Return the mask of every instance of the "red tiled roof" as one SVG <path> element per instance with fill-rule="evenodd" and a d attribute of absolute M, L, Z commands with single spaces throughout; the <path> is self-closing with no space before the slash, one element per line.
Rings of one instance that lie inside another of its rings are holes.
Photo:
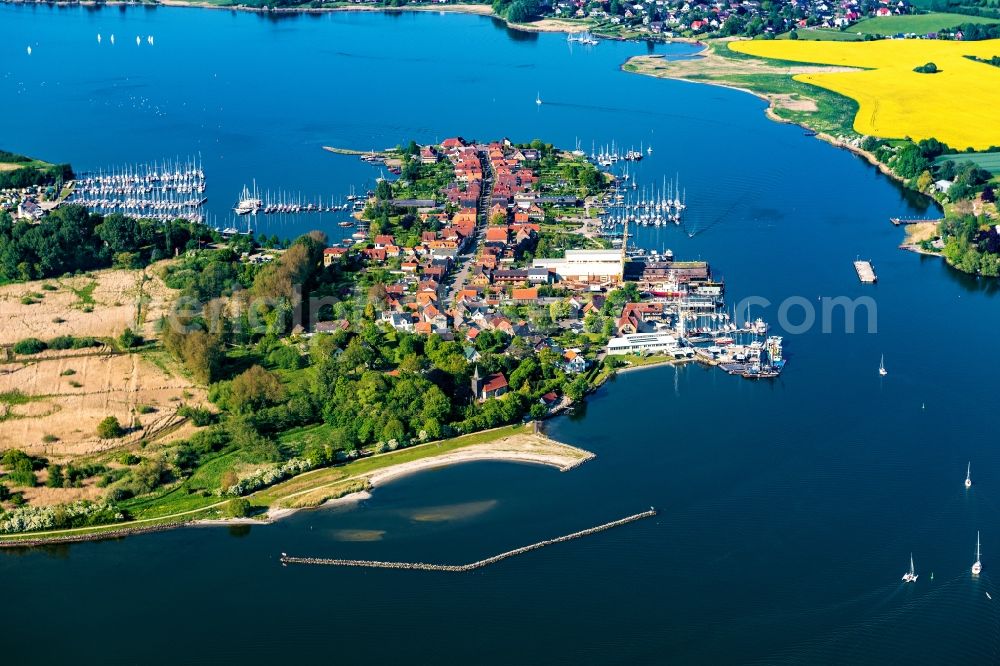
<path fill-rule="evenodd" d="M 489 377 L 483 386 L 483 392 L 491 392 L 508 387 L 508 382 L 502 373 L 496 373 Z"/>

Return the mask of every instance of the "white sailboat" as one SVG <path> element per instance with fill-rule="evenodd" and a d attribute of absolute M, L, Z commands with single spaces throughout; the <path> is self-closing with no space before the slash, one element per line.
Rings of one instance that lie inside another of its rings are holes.
<path fill-rule="evenodd" d="M 115 43 L 115 35 L 112 33 L 110 36 L 110 42 L 113 46 Z"/>
<path fill-rule="evenodd" d="M 977 576 L 981 573 L 982 569 L 981 561 L 980 540 L 980 534 L 977 530 L 977 547 L 976 560 L 971 568 L 971 572 L 973 576 Z"/>
<path fill-rule="evenodd" d="M 29 57 L 32 53 L 32 47 L 29 45 L 26 50 L 28 56 L 29 54 Z"/>
<path fill-rule="evenodd" d="M 541 105 L 542 103 L 542 101 L 540 97 L 540 92 L 536 92 L 536 101 L 535 99 L 536 105 Z"/>
<path fill-rule="evenodd" d="M 971 460 L 967 467 L 967 476 L 964 484 L 966 488 L 970 488 L 972 484 L 971 479 Z"/>
<path fill-rule="evenodd" d="M 100 44 L 102 41 L 102 37 L 100 33 L 98 33 L 96 39 L 97 39 L 97 43 Z"/>
<path fill-rule="evenodd" d="M 888 374 L 886 369 L 884 365 L 884 353 L 881 358 L 879 369 L 879 372 L 878 370 L 880 376 L 885 376 Z"/>
<path fill-rule="evenodd" d="M 907 583 L 916 582 L 918 576 L 915 572 L 913 557 L 911 552 L 910 561 L 910 570 L 903 574 L 902 581 Z"/>

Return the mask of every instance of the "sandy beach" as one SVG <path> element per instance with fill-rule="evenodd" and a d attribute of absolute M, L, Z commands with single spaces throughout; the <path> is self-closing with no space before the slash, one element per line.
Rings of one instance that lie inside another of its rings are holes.
<path fill-rule="evenodd" d="M 246 524 L 254 525 L 269 524 L 288 516 L 304 508 L 326 508 L 349 505 L 372 498 L 372 494 L 367 490 L 349 492 L 343 496 L 328 499 L 323 496 L 339 487 L 362 482 L 370 490 L 400 478 L 421 472 L 469 462 L 507 462 L 545 465 L 566 472 L 594 458 L 593 453 L 558 442 L 538 433 L 519 433 L 514 435 L 452 451 L 439 456 L 432 456 L 405 462 L 363 474 L 356 475 L 317 485 L 282 496 L 278 502 L 281 506 L 273 506 L 260 518 L 207 519 L 195 521 L 196 526 L 224 526 Z M 295 507 L 294 503 L 316 499 L 316 505 Z M 253 500 L 253 494 L 247 498 Z"/>

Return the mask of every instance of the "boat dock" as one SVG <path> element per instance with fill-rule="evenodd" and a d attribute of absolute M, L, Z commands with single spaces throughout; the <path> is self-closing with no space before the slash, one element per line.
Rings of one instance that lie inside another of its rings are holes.
<path fill-rule="evenodd" d="M 447 565 L 412 562 L 397 562 L 297 557 L 282 554 L 280 560 L 283 565 L 292 564 L 304 564 L 355 567 L 456 572 L 465 572 L 479 569 L 506 559 L 548 546 L 572 540 L 614 528 L 657 515 L 656 509 L 650 508 L 650 510 L 607 523 L 559 537 L 542 541 L 498 554 L 472 563 L 461 565 Z"/>
<path fill-rule="evenodd" d="M 858 260 L 853 262 L 860 281 L 865 284 L 873 284 L 877 282 L 877 277 L 870 261 L 862 260 Z"/>
<path fill-rule="evenodd" d="M 898 226 L 925 223 L 938 223 L 944 220 L 942 218 L 937 218 L 933 219 L 929 218 L 889 218 L 893 225 Z"/>

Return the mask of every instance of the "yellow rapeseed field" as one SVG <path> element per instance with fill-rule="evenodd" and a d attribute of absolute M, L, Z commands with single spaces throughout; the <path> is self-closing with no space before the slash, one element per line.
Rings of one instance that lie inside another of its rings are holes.
<path fill-rule="evenodd" d="M 863 68 L 859 71 L 798 74 L 794 79 L 831 90 L 857 100 L 861 106 L 853 124 L 857 132 L 885 138 L 910 137 L 915 140 L 933 137 L 959 149 L 970 147 L 981 149 L 1000 144 L 1000 68 L 968 59 L 969 55 L 987 59 L 1000 55 L 1000 40 L 965 42 L 930 40 L 886 40 L 867 42 L 849 42 L 789 40 L 734 41 L 729 48 L 746 54 L 788 61 Z M 913 68 L 934 62 L 940 71 L 935 74 L 916 73 Z"/>

